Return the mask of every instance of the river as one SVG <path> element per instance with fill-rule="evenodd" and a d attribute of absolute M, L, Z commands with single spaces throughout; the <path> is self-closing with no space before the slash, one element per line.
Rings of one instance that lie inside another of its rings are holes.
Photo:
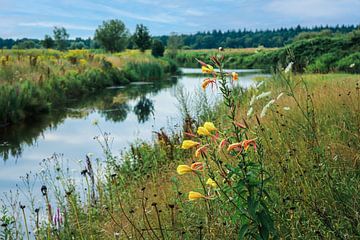
<path fill-rule="evenodd" d="M 156 83 L 139 83 L 126 86 L 109 88 L 90 97 L 70 103 L 68 108 L 60 109 L 53 113 L 39 116 L 29 121 L 9 127 L 0 129 L 0 193 L 14 189 L 20 182 L 20 177 L 30 172 L 35 173 L 41 171 L 40 161 L 55 154 L 62 154 L 63 158 L 74 162 L 84 158 L 86 154 L 91 153 L 95 158 L 103 156 L 101 147 L 94 137 L 100 135 L 100 130 L 111 134 L 112 143 L 111 147 L 113 154 L 118 154 L 129 146 L 129 144 L 139 139 L 146 140 L 151 140 L 154 135 L 153 131 L 158 131 L 162 128 L 169 129 L 178 129 L 181 117 L 178 107 L 178 101 L 176 97 L 179 87 L 192 94 L 200 90 L 200 85 L 205 76 L 197 75 L 199 69 L 183 69 L 184 75 Z M 237 70 L 240 75 L 238 84 L 246 88 L 253 84 L 253 78 L 264 75 L 256 71 L 242 70 Z M 214 98 L 218 96 L 218 92 L 207 89 L 208 98 Z M 94 126 L 95 120 L 98 124 Z"/>

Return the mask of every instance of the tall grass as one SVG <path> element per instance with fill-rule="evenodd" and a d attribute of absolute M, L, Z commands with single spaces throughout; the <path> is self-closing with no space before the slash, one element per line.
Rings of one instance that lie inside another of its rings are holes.
<path fill-rule="evenodd" d="M 40 175 L 42 187 L 34 190 L 39 193 L 42 188 L 43 197 L 40 202 L 25 204 L 25 213 L 32 236 L 38 239 L 237 239 L 244 233 L 246 239 L 267 239 L 271 233 L 273 238 L 292 239 L 355 239 L 359 237 L 360 218 L 358 213 L 359 197 L 359 154 L 360 138 L 358 132 L 360 121 L 360 79 L 358 75 L 338 74 L 294 75 L 280 71 L 274 77 L 265 79 L 246 91 L 221 85 L 222 90 L 226 95 L 210 112 L 205 103 L 192 105 L 182 93 L 184 115 L 183 132 L 175 131 L 168 133 L 164 130 L 155 133 L 155 139 L 151 142 L 140 141 L 131 145 L 129 150 L 118 156 L 111 153 L 111 136 L 103 132 L 99 126 L 100 135 L 96 137 L 104 151 L 104 159 L 93 159 L 88 155 L 80 164 L 82 170 L 74 174 L 69 171 L 59 155 L 42 162 L 44 170 Z M 8 238 L 21 234 L 21 208 L 8 199 L 3 202 L 2 227 Z M 203 171 L 191 170 L 190 174 L 178 175 L 175 170 L 178 165 L 187 164 L 189 169 L 195 158 L 194 151 L 179 148 L 184 138 L 209 144 L 206 152 L 201 152 L 202 157 L 195 161 L 206 163 Z M 218 151 L 218 145 L 211 147 L 224 133 L 230 143 L 239 137 L 256 136 L 257 152 L 249 148 L 245 153 L 241 149 L 244 145 L 237 145 L 234 152 Z M 220 131 L 211 138 L 206 134 L 199 138 L 200 127 L 210 119 Z M 209 166 L 215 170 L 219 166 L 226 170 L 219 175 L 216 171 L 210 176 L 218 187 L 204 186 L 206 178 L 210 175 Z M 202 193 L 193 201 L 188 200 L 188 191 Z M 190 114 L 194 111 L 200 112 L 195 120 Z M 37 212 L 46 219 L 37 220 Z"/>

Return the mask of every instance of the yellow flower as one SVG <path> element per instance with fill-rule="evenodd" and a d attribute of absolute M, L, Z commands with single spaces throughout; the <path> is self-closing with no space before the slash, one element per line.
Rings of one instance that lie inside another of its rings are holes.
<path fill-rule="evenodd" d="M 181 147 L 183 149 L 189 149 L 193 147 L 197 146 L 201 143 L 190 140 L 184 140 Z"/>
<path fill-rule="evenodd" d="M 207 64 L 206 66 L 202 66 L 202 67 L 201 70 L 202 68 L 202 73 L 211 73 L 215 70 L 214 69 L 211 65 Z"/>
<path fill-rule="evenodd" d="M 232 80 L 236 81 L 237 79 L 238 81 L 238 73 L 234 72 L 232 72 Z"/>
<path fill-rule="evenodd" d="M 198 134 L 200 135 L 209 136 L 210 134 L 210 132 L 204 127 L 199 127 L 197 131 Z"/>
<path fill-rule="evenodd" d="M 198 192 L 190 191 L 189 194 L 188 198 L 190 199 L 188 200 L 192 200 L 190 201 L 201 199 L 206 197 L 202 194 Z"/>
<path fill-rule="evenodd" d="M 187 173 L 189 173 L 197 171 L 202 171 L 204 167 L 204 164 L 201 162 L 197 162 L 193 163 L 191 166 L 185 165 L 179 165 L 177 168 L 177 172 L 179 175 L 183 175 Z"/>
<path fill-rule="evenodd" d="M 214 84 L 215 82 L 215 80 L 207 78 L 208 79 L 206 79 L 203 81 L 201 86 L 203 90 L 205 90 L 209 84 Z"/>
<path fill-rule="evenodd" d="M 180 175 L 186 174 L 187 173 L 191 173 L 193 171 L 192 168 L 187 165 L 179 165 L 177 168 L 177 173 Z"/>
<path fill-rule="evenodd" d="M 80 59 L 79 61 L 80 65 L 86 65 L 87 63 L 88 62 L 84 59 Z"/>
<path fill-rule="evenodd" d="M 216 131 L 217 129 L 212 122 L 205 122 L 204 124 L 204 128 L 205 128 L 209 131 Z"/>
<path fill-rule="evenodd" d="M 217 185 L 215 181 L 213 179 L 209 178 L 206 182 L 206 185 L 208 185 L 215 188 L 217 187 Z"/>

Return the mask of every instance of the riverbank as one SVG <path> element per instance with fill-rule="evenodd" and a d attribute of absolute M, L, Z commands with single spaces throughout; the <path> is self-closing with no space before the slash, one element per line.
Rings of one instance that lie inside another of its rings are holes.
<path fill-rule="evenodd" d="M 289 62 L 294 62 L 292 70 L 299 73 L 332 73 L 336 72 L 355 73 L 360 74 L 360 46 L 359 41 L 360 31 L 355 31 L 347 34 L 337 34 L 330 36 L 320 36 L 294 40 L 292 43 L 288 44 L 281 48 L 265 48 L 261 47 L 257 48 L 239 49 L 225 49 L 224 54 L 227 60 L 226 64 L 228 68 L 259 69 L 263 69 L 269 72 L 276 70 L 279 66 L 285 68 Z M 217 48 L 212 50 L 181 50 L 176 57 L 176 61 L 180 66 L 189 67 L 196 67 L 198 63 L 195 59 L 208 59 L 218 51 Z"/>
<path fill-rule="evenodd" d="M 0 113 L 0 125 L 3 126 L 20 121 L 40 113 L 51 111 L 53 108 L 65 106 L 67 102 L 87 96 L 107 87 L 118 85 L 125 85 L 131 82 L 144 81 L 156 81 L 164 79 L 168 77 L 172 74 L 176 74 L 178 70 L 177 66 L 171 61 L 166 59 L 157 59 L 145 54 L 138 54 L 131 57 L 101 54 L 94 54 L 86 50 L 71 50 L 67 52 L 61 52 L 53 50 L 2 50 L 0 54 L 1 67 L 0 70 L 0 107 L 2 110 Z"/>
<path fill-rule="evenodd" d="M 47 167 L 41 175 L 43 199 L 41 204 L 25 204 L 25 209 L 15 204 L 2 218 L 9 221 L 4 228 L 9 236 L 20 232 L 20 227 L 10 223 L 14 218 L 19 225 L 23 216 L 27 219 L 30 231 L 35 232 L 38 238 L 55 238 L 64 239 L 74 237 L 80 239 L 169 239 L 182 238 L 233 239 L 242 234 L 250 237 L 260 231 L 265 240 L 269 234 L 284 238 L 303 239 L 322 238 L 326 239 L 337 238 L 345 239 L 358 237 L 359 220 L 356 208 L 360 201 L 358 194 L 359 188 L 358 156 L 360 139 L 356 133 L 360 124 L 359 107 L 359 75 L 341 74 L 318 74 L 296 75 L 280 73 L 272 78 L 266 79 L 247 91 L 233 90 L 231 94 L 236 97 L 236 113 L 233 117 L 237 122 L 229 121 L 231 110 L 224 101 L 212 106 L 202 99 L 196 104 L 191 104 L 185 93 L 178 96 L 184 118 L 183 131 L 168 133 L 163 130 L 156 133 L 154 141 L 143 141 L 132 145 L 130 150 L 119 156 L 112 154 L 109 144 L 110 138 L 105 134 L 99 137 L 105 154 L 101 162 L 90 156 L 82 162 L 84 170 L 73 175 L 62 167 L 62 159 L 55 157 L 43 163 Z M 236 169 L 242 166 L 234 159 L 245 145 L 239 145 L 228 153 L 226 149 L 235 141 L 237 130 L 245 139 L 255 139 L 250 148 L 243 152 L 248 160 L 241 163 L 250 168 L 256 167 L 248 174 L 251 178 L 243 183 Z M 240 191 L 242 197 L 245 186 L 257 189 L 261 187 L 264 201 L 269 203 L 265 212 L 263 202 L 259 203 L 245 195 L 245 201 L 240 199 L 235 202 L 225 194 Z M 190 139 L 206 146 L 198 158 L 194 157 L 196 148 L 184 150 L 180 147 L 185 139 Z M 208 128 L 213 137 L 209 137 L 204 129 L 198 131 L 201 126 L 211 121 L 217 129 Z M 193 161 L 206 163 L 205 168 L 190 168 Z M 212 173 L 208 169 L 217 169 L 216 164 L 220 164 L 220 169 L 225 169 L 225 175 L 216 172 Z M 50 220 L 36 221 L 39 211 Z M 178 172 L 188 174 L 178 175 L 175 169 L 184 164 L 189 165 Z M 47 198 L 52 198 L 52 212 L 47 207 Z M 267 218 L 257 219 L 258 214 L 266 214 Z M 205 184 L 210 176 L 216 182 Z M 237 205 L 247 213 L 238 212 Z M 229 143 L 223 142 L 224 133 Z M 258 151 L 254 152 L 254 141 Z M 263 228 L 253 228 L 257 224 Z M 78 184 L 80 177 L 83 185 Z M 189 195 L 190 191 L 198 192 Z"/>

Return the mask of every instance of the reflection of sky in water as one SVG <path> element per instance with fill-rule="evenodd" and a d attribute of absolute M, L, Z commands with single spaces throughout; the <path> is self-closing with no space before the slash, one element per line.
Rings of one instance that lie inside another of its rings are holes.
<path fill-rule="evenodd" d="M 40 168 L 39 164 L 43 158 L 47 158 L 56 153 L 63 153 L 65 159 L 70 159 L 75 167 L 75 162 L 80 159 L 84 159 L 87 153 L 94 153 L 94 157 L 102 157 L 101 147 L 93 137 L 99 135 L 99 129 L 91 123 L 96 118 L 102 131 L 110 133 L 113 140 L 111 147 L 114 154 L 118 154 L 132 142 L 140 138 L 146 140 L 150 140 L 153 136 L 152 131 L 157 131 L 163 127 L 174 128 L 179 121 L 180 114 L 177 107 L 177 101 L 175 96 L 178 86 L 174 85 L 172 87 L 163 89 L 155 94 L 150 93 L 145 96 L 153 102 L 154 110 L 154 116 L 150 116 L 148 121 L 139 124 L 138 119 L 132 110 L 140 98 L 128 101 L 130 109 L 125 120 L 120 122 L 116 122 L 108 120 L 97 111 L 92 111 L 88 116 L 81 118 L 74 118 L 68 117 L 54 129 L 46 129 L 38 139 L 35 145 L 29 146 L 25 145 L 21 156 L 17 159 L 11 157 L 6 161 L 1 161 L 0 174 L 0 193 L 14 188 L 16 183 L 19 183 L 19 177 L 24 175 L 29 172 L 38 172 Z M 198 91 L 203 77 L 199 76 L 183 76 L 178 81 L 178 85 L 183 86 L 186 91 L 190 93 Z M 256 74 L 241 77 L 239 83 L 245 87 L 247 87 L 251 84 L 251 80 Z M 210 90 L 208 92 L 211 98 L 219 94 Z M 107 91 L 114 91 L 112 88 Z"/>

